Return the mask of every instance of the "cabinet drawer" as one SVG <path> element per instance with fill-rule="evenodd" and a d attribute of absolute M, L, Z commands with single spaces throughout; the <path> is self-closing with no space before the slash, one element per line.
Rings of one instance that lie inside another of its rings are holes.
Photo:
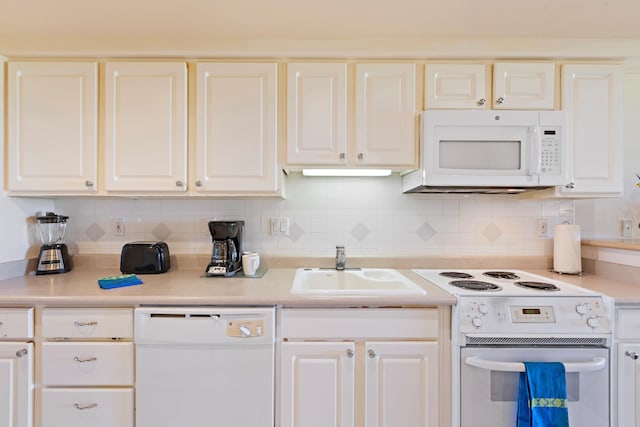
<path fill-rule="evenodd" d="M 621 340 L 640 339 L 640 309 L 619 309 L 616 311 L 617 317 L 615 322 L 616 326 L 616 332 L 617 338 Z"/>
<path fill-rule="evenodd" d="M 127 308 L 87 309 L 49 308 L 42 311 L 43 338 L 76 338 L 89 339 L 112 338 L 133 338 L 133 309 Z"/>
<path fill-rule="evenodd" d="M 391 339 L 395 338 L 408 339 L 438 338 L 438 321 L 439 317 L 437 309 L 282 309 L 281 314 L 281 338 L 296 339 L 373 339 L 378 338 Z"/>
<path fill-rule="evenodd" d="M 33 308 L 4 308 L 0 310 L 0 339 L 29 338 L 33 338 L 34 334 Z"/>
<path fill-rule="evenodd" d="M 44 385 L 67 386 L 112 385 L 114 386 L 133 385 L 133 362 L 134 358 L 133 343 L 129 342 L 117 343 L 81 343 L 45 342 L 42 346 L 42 381 Z"/>
<path fill-rule="evenodd" d="M 134 414 L 133 409 L 133 392 L 131 388 L 125 389 L 43 389 L 42 394 L 42 427 L 58 427 L 62 426 L 69 427 L 133 427 Z"/>

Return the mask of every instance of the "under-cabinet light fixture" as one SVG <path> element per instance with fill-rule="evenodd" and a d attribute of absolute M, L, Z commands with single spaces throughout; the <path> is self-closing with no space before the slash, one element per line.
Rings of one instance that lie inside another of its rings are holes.
<path fill-rule="evenodd" d="M 305 176 L 318 176 L 349 177 L 359 177 L 382 176 L 389 176 L 392 172 L 388 169 L 303 169 L 301 173 Z"/>

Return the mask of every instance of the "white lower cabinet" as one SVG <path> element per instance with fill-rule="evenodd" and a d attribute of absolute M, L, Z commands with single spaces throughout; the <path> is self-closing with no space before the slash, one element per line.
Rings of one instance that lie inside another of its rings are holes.
<path fill-rule="evenodd" d="M 279 427 L 351 427 L 355 426 L 374 427 L 439 427 L 439 359 L 437 309 L 283 309 L 281 319 L 279 403 Z"/>
<path fill-rule="evenodd" d="M 134 427 L 134 357 L 133 330 L 133 309 L 126 308 L 43 308 L 41 319 L 42 324 L 40 350 L 41 379 L 39 413 L 37 427 L 74 427 L 78 426 L 105 427 Z"/>
<path fill-rule="evenodd" d="M 616 313 L 616 350 L 617 354 L 616 367 L 617 372 L 616 377 L 617 383 L 614 400 L 617 404 L 617 427 L 640 427 L 640 307 L 634 308 L 617 308 Z"/>

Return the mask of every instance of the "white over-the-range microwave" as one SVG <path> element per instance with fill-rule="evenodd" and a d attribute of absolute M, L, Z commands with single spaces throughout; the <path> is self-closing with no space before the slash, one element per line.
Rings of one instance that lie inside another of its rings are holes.
<path fill-rule="evenodd" d="M 564 111 L 508 111 L 486 110 L 427 110 L 420 115 L 421 168 L 403 176 L 403 192 L 505 193 L 516 193 L 531 189 L 544 188 L 568 184 L 568 148 L 566 118 Z"/>

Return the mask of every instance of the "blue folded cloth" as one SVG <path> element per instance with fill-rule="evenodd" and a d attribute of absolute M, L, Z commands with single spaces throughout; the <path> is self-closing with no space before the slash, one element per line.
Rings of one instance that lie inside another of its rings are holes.
<path fill-rule="evenodd" d="M 566 392 L 566 381 L 564 364 L 555 362 L 525 362 L 525 372 L 520 373 L 519 383 L 517 413 L 517 427 L 569 427 L 568 402 Z"/>
<path fill-rule="evenodd" d="M 134 274 L 128 274 L 124 275 L 105 277 L 99 278 L 98 281 L 100 288 L 104 289 L 108 289 L 135 285 L 144 283 Z"/>

